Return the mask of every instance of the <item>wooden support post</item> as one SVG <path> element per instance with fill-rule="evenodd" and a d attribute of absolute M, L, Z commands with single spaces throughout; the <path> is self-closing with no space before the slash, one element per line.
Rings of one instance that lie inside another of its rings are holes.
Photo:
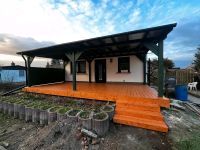
<path fill-rule="evenodd" d="M 23 58 L 25 62 L 25 66 L 26 78 L 26 86 L 28 86 L 28 80 L 27 75 L 28 77 L 27 72 L 27 61 L 24 55 L 22 55 L 22 59 Z"/>
<path fill-rule="evenodd" d="M 164 80 L 164 73 L 163 58 L 163 40 L 162 40 L 158 42 L 160 43 L 159 44 L 158 47 L 159 45 L 158 58 L 158 95 L 159 97 L 163 97 L 163 91 L 164 93 L 163 89 L 164 83 L 163 84 Z"/>
<path fill-rule="evenodd" d="M 25 69 L 26 73 L 26 86 L 31 86 L 30 79 L 30 68 L 32 61 L 33 63 L 34 57 L 30 56 L 27 56 L 27 59 L 23 54 L 22 57 L 23 58 L 25 62 L 25 66 L 26 70 Z"/>
<path fill-rule="evenodd" d="M 76 63 L 75 56 L 75 52 L 73 52 L 73 57 L 74 57 L 72 62 L 73 72 L 73 89 L 75 92 L 76 88 Z"/>
<path fill-rule="evenodd" d="M 158 95 L 159 97 L 163 97 L 163 88 L 164 82 L 163 84 L 164 80 L 164 73 L 163 58 L 163 40 L 159 41 L 158 45 L 154 44 L 156 43 L 143 43 L 145 47 L 146 47 L 150 50 L 156 55 L 158 56 Z"/>
<path fill-rule="evenodd" d="M 154 43 L 143 43 L 145 47 L 152 51 L 154 54 L 158 56 L 159 51 L 158 53 L 159 50 L 159 47 Z"/>
<path fill-rule="evenodd" d="M 91 83 L 91 62 L 87 63 L 89 64 L 89 83 Z"/>
<path fill-rule="evenodd" d="M 86 59 L 88 63 L 89 73 L 89 83 L 91 83 L 91 63 L 93 60 L 93 58 L 89 58 L 87 59 Z"/>
<path fill-rule="evenodd" d="M 27 80 L 28 86 L 32 86 L 30 84 L 30 57 L 27 57 Z"/>
<path fill-rule="evenodd" d="M 69 59 L 72 63 L 73 73 L 72 71 L 73 75 L 73 80 L 72 83 L 74 92 L 76 89 L 76 62 L 82 53 L 83 52 L 76 51 L 72 51 L 74 52 L 65 53 L 65 54 Z"/>
<path fill-rule="evenodd" d="M 31 63 L 33 62 L 34 58 L 35 57 L 27 56 L 27 78 L 28 86 L 31 86 L 30 73 Z"/>
<path fill-rule="evenodd" d="M 150 82 L 151 71 L 150 67 L 151 63 L 150 58 L 149 57 L 148 64 L 148 83 L 149 87 L 150 85 L 151 80 Z"/>
<path fill-rule="evenodd" d="M 65 77 L 65 70 L 66 66 L 68 63 L 68 61 L 63 59 L 63 63 L 64 75 Z M 66 79 L 64 77 L 64 82 L 66 82 Z"/>
<path fill-rule="evenodd" d="M 146 54 L 144 54 L 143 59 L 143 75 L 144 81 L 143 79 L 143 84 L 146 84 Z"/>

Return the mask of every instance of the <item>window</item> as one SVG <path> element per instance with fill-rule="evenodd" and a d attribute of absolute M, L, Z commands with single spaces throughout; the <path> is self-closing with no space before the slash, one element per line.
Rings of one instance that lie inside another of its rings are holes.
<path fill-rule="evenodd" d="M 24 70 L 19 70 L 19 77 L 23 77 L 24 75 Z"/>
<path fill-rule="evenodd" d="M 118 58 L 118 71 L 119 73 L 124 72 L 130 72 L 130 58 L 128 57 L 122 57 Z"/>
<path fill-rule="evenodd" d="M 77 61 L 76 64 L 76 72 L 79 73 L 86 73 L 86 61 L 82 60 L 84 61 Z M 71 73 L 73 73 L 72 62 L 71 63 Z"/>

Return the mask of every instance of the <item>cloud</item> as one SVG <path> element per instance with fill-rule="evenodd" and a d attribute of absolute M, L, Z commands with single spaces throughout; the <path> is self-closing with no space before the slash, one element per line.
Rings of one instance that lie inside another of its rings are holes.
<path fill-rule="evenodd" d="M 180 62 L 188 62 L 186 63 L 181 63 L 184 64 L 183 66 L 189 65 L 193 61 L 195 52 L 196 52 L 197 48 L 200 44 L 200 36 L 196 33 L 200 33 L 200 25 L 199 27 L 200 21 L 200 16 L 193 20 L 178 24 L 177 28 L 175 28 L 173 32 L 169 35 L 167 40 L 166 41 L 165 46 L 166 44 L 165 52 L 165 56 L 167 56 L 177 62 L 177 65 L 180 65 Z"/>
<path fill-rule="evenodd" d="M 0 7 L 0 18 L 1 22 L 0 27 L 0 53 L 7 53 L 12 54 L 19 49 L 28 49 L 40 47 L 54 43 L 61 43 L 78 40 L 126 31 L 133 30 L 166 24 L 176 22 L 179 24 L 169 36 L 165 43 L 165 56 L 175 60 L 183 60 L 188 59 L 192 60 L 194 50 L 198 43 L 199 37 L 197 33 L 199 33 L 200 5 L 199 0 L 194 0 L 190 1 L 186 0 L 179 1 L 165 0 L 166 1 L 158 0 L 151 1 L 147 0 L 126 0 L 128 1 L 120 0 L 75 0 L 36 0 L 32 1 L 24 0 L 8 0 L 4 1 L 2 0 Z"/>
<path fill-rule="evenodd" d="M 53 42 L 45 41 L 41 41 L 41 42 L 36 40 L 32 38 L 29 38 L 17 36 L 9 34 L 0 34 L 0 53 L 3 54 L 16 54 L 17 51 L 22 51 L 29 50 L 42 47 L 53 45 L 56 44 Z"/>

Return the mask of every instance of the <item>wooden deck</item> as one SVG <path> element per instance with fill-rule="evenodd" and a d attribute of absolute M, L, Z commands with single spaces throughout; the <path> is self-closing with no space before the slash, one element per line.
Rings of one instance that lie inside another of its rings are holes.
<path fill-rule="evenodd" d="M 157 92 L 153 89 L 146 85 L 139 84 L 125 83 L 91 83 L 77 82 L 77 91 L 72 91 L 72 82 L 68 82 L 64 83 L 60 83 L 44 85 L 28 87 L 24 87 L 23 91 L 37 93 L 53 95 L 62 96 L 73 97 L 77 98 L 90 99 L 106 101 L 112 101 L 116 102 L 116 109 L 114 118 L 114 122 L 144 128 L 163 132 L 167 132 L 168 128 L 165 123 L 162 115 L 160 112 L 160 107 L 165 107 L 169 108 L 170 104 L 168 99 L 161 98 L 157 97 Z"/>
<path fill-rule="evenodd" d="M 63 96 L 92 99 L 98 100 L 102 100 L 107 101 L 107 100 L 111 101 L 115 101 L 119 98 L 124 96 L 142 98 L 152 98 L 156 99 L 157 97 L 157 92 L 153 89 L 146 85 L 139 84 L 125 83 L 90 83 L 78 82 L 77 85 L 77 91 L 73 91 L 71 82 L 67 82 L 65 83 L 61 83 L 45 85 L 28 87 L 24 88 L 24 91 L 29 92 L 33 92 L 37 93 L 54 95 Z"/>

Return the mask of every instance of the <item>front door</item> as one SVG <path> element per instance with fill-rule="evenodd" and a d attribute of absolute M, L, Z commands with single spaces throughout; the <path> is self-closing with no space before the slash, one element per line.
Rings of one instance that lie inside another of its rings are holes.
<path fill-rule="evenodd" d="M 98 83 L 105 83 L 106 81 L 106 59 L 102 59 L 100 60 L 95 60 L 95 81 Z"/>

